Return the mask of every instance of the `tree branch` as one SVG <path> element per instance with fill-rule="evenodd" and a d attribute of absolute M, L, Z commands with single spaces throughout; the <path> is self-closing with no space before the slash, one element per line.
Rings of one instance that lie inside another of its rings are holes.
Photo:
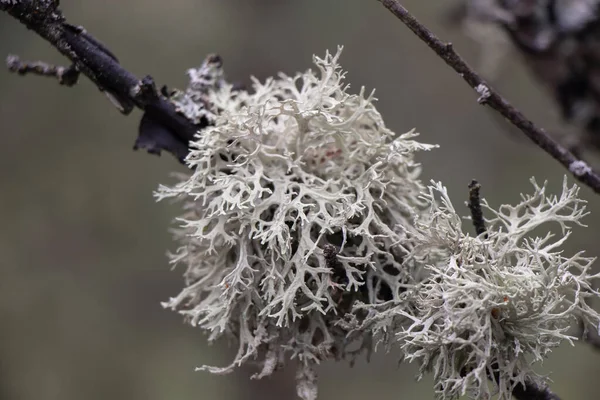
<path fill-rule="evenodd" d="M 74 85 L 80 72 L 88 78 L 104 93 L 123 114 L 128 115 L 134 107 L 145 110 L 140 123 L 138 136 L 133 149 L 142 148 L 153 154 L 160 154 L 162 150 L 170 152 L 182 163 L 188 152 L 188 145 L 195 135 L 206 123 L 196 125 L 178 113 L 168 99 L 157 91 L 152 78 L 148 76 L 141 80 L 123 68 L 117 59 L 102 43 L 86 32 L 84 28 L 67 23 L 65 18 L 58 8 L 59 0 L 0 0 L 0 11 L 4 11 L 38 34 L 72 62 L 70 67 L 54 67 L 42 62 L 30 63 L 22 63 L 14 56 L 9 56 L 7 63 L 10 70 L 23 74 L 30 73 L 58 78 L 60 82 L 68 86 Z"/>
<path fill-rule="evenodd" d="M 451 43 L 446 43 L 441 40 L 413 16 L 396 0 L 378 0 L 393 14 L 399 19 L 416 35 L 424 42 L 442 59 L 462 77 L 479 94 L 478 103 L 487 105 L 501 114 L 512 124 L 518 128 L 532 141 L 568 169 L 576 179 L 600 194 L 600 176 L 585 162 L 579 159 L 567 149 L 551 138 L 543 129 L 538 127 L 496 91 L 487 84 L 459 55 L 453 48 Z"/>

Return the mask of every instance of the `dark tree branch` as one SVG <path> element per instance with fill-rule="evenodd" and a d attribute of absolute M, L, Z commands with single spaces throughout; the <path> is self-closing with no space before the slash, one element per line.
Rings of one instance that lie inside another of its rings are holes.
<path fill-rule="evenodd" d="M 163 150 L 170 152 L 182 162 L 188 152 L 188 144 L 203 126 L 194 124 L 183 116 L 177 113 L 173 105 L 162 95 L 158 93 L 151 77 L 146 77 L 141 81 L 121 66 L 115 56 L 99 41 L 90 35 L 81 27 L 68 24 L 58 8 L 59 0 L 0 0 L 0 11 L 4 11 L 38 34 L 72 62 L 72 67 L 54 67 L 44 63 L 23 64 L 13 56 L 6 60 L 10 70 L 23 74 L 33 72 L 41 75 L 57 77 L 61 83 L 69 86 L 76 83 L 79 72 L 89 78 L 99 89 L 105 93 L 123 114 L 128 115 L 134 107 L 145 110 L 140 125 L 139 134 L 133 149 L 141 148 L 146 149 L 149 153 L 158 154 Z"/>
<path fill-rule="evenodd" d="M 442 59 L 460 75 L 479 95 L 478 102 L 487 105 L 498 112 L 512 124 L 518 128 L 537 145 L 568 169 L 577 180 L 593 189 L 596 193 L 600 193 L 600 176 L 583 161 L 577 158 L 574 154 L 551 138 L 543 129 L 538 127 L 496 91 L 492 88 L 459 56 L 450 43 L 446 43 L 441 40 L 413 16 L 396 0 L 378 0 L 436 53 Z"/>

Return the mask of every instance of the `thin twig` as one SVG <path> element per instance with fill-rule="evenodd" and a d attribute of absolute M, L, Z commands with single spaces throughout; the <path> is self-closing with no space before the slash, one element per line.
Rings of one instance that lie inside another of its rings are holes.
<path fill-rule="evenodd" d="M 475 228 L 477 236 L 484 234 L 484 237 L 487 238 L 485 220 L 484 222 L 483 213 L 481 208 L 480 195 L 480 190 L 481 186 L 476 180 L 472 180 L 468 187 L 469 189 L 469 197 L 468 206 L 470 210 L 473 224 Z"/>
<path fill-rule="evenodd" d="M 23 64 L 16 58 L 12 57 L 7 60 L 10 69 L 21 74 L 32 72 L 40 75 L 57 77 L 65 85 L 75 84 L 77 75 L 81 73 L 90 79 L 101 91 L 105 93 L 123 114 L 129 114 L 135 106 L 145 111 L 134 148 L 143 148 L 154 154 L 160 154 L 161 150 L 169 151 L 182 162 L 188 152 L 188 144 L 203 125 L 196 125 L 178 113 L 168 99 L 158 93 L 151 78 L 147 77 L 142 81 L 121 66 L 115 56 L 98 40 L 93 37 L 82 27 L 69 24 L 58 8 L 59 0 L 0 0 L 0 11 L 4 11 L 38 34 L 72 62 L 72 66 L 64 69 L 43 63 Z"/>
<path fill-rule="evenodd" d="M 451 43 L 446 43 L 441 40 L 413 16 L 396 0 L 378 0 L 436 53 L 442 59 L 460 75 L 480 96 L 478 100 L 481 104 L 485 104 L 498 112 L 521 131 L 538 146 L 549 154 L 571 172 L 576 179 L 591 188 L 597 193 L 600 193 L 600 176 L 583 161 L 577 158 L 574 154 L 551 138 L 543 129 L 538 127 L 496 91 L 458 55 Z"/>
<path fill-rule="evenodd" d="M 79 72 L 76 67 L 72 65 L 68 67 L 52 65 L 41 61 L 33 62 L 22 62 L 19 57 L 15 55 L 9 55 L 6 60 L 7 66 L 10 71 L 23 75 L 30 73 L 43 76 L 54 77 L 58 80 L 61 85 L 72 86 L 77 83 L 79 76 Z"/>

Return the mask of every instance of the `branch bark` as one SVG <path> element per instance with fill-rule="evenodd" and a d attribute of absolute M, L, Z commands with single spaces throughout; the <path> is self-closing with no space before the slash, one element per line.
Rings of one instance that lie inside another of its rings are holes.
<path fill-rule="evenodd" d="M 578 158 L 574 154 L 554 140 L 541 128 L 528 119 L 493 88 L 461 58 L 450 43 L 443 42 L 430 30 L 422 24 L 412 15 L 396 0 L 378 0 L 394 15 L 399 19 L 416 35 L 424 42 L 448 65 L 456 71 L 479 95 L 478 102 L 487 105 L 499 113 L 528 137 L 533 142 L 569 170 L 576 179 L 596 192 L 600 194 L 600 176 L 584 161 Z"/>
<path fill-rule="evenodd" d="M 205 124 L 196 125 L 178 113 L 168 99 L 158 92 L 151 77 L 147 76 L 141 80 L 121 66 L 117 59 L 102 43 L 86 32 L 85 28 L 68 23 L 58 8 L 59 0 L 0 0 L 0 11 L 4 11 L 41 36 L 72 62 L 72 66 L 66 68 L 72 77 L 77 77 L 80 72 L 90 79 L 101 91 L 105 93 L 123 114 L 128 115 L 136 107 L 145 111 L 140 123 L 138 136 L 133 149 L 142 148 L 153 154 L 160 154 L 162 150 L 171 152 L 181 163 L 187 154 L 189 142 Z M 58 77 L 46 63 L 16 63 L 15 56 L 9 56 L 7 63 L 12 70 L 21 74 L 32 73 Z M 40 70 L 42 66 L 47 68 L 46 74 L 42 74 Z"/>

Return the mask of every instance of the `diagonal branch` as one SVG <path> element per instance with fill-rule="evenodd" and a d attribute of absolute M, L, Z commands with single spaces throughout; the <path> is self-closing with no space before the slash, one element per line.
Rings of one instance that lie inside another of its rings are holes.
<path fill-rule="evenodd" d="M 59 0 L 0 0 L 0 11 L 6 12 L 43 38 L 71 61 L 71 67 L 55 67 L 42 62 L 30 63 L 22 63 L 14 56 L 9 56 L 7 63 L 11 70 L 22 74 L 29 73 L 56 77 L 62 83 L 68 86 L 74 85 L 80 73 L 89 78 L 101 91 L 105 93 L 123 114 L 128 115 L 135 106 L 144 111 L 134 149 L 143 148 L 153 154 L 159 154 L 163 150 L 170 152 L 182 162 L 188 152 L 188 145 L 198 130 L 204 127 L 205 123 L 196 125 L 178 113 L 168 99 L 157 91 L 152 78 L 148 76 L 141 80 L 122 67 L 116 57 L 99 41 L 89 34 L 81 27 L 69 24 L 58 8 Z"/>
<path fill-rule="evenodd" d="M 554 140 L 541 128 L 528 119 L 496 91 L 487 84 L 485 80 L 468 65 L 453 48 L 451 43 L 446 43 L 441 40 L 413 16 L 396 0 L 378 0 L 436 53 L 442 59 L 462 77 L 479 94 L 478 103 L 487 105 L 498 112 L 512 124 L 518 128 L 532 141 L 568 169 L 576 179 L 600 194 L 600 176 L 585 162 L 577 158 L 574 154 Z"/>

